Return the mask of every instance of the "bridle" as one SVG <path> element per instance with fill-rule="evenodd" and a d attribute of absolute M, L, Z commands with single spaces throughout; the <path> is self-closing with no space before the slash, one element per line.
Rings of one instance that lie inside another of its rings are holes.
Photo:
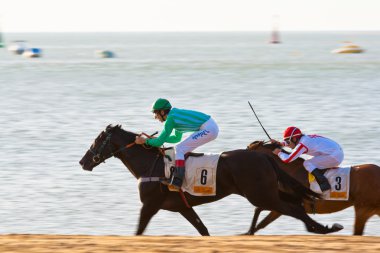
<path fill-rule="evenodd" d="M 124 150 L 133 146 L 137 143 L 134 141 L 122 147 L 115 151 L 112 151 L 111 144 L 110 146 L 111 141 L 112 133 L 107 131 L 105 131 L 106 137 L 102 143 L 97 151 L 96 151 L 90 147 L 89 150 L 90 153 L 93 154 L 92 161 L 96 164 L 105 163 L 105 160 Z M 145 137 L 151 138 L 159 132 L 155 132 L 154 134 L 150 135 L 149 135 L 145 133 L 142 133 L 138 136 L 142 135 L 147 136 Z M 102 154 L 106 148 L 107 146 L 111 152 L 107 155 Z M 149 147 L 144 144 L 143 145 L 144 148 L 149 149 L 153 147 Z"/>
<path fill-rule="evenodd" d="M 106 137 L 100 146 L 97 151 L 96 151 L 90 147 L 89 151 L 92 155 L 93 153 L 92 161 L 97 164 L 98 164 L 105 161 L 107 158 L 107 157 L 103 155 L 103 153 L 107 146 L 110 150 L 110 157 L 124 149 L 126 147 L 120 148 L 122 149 L 115 151 L 117 152 L 113 152 L 111 147 L 110 142 L 112 135 L 112 133 L 110 133 L 107 131 L 105 131 L 106 135 L 107 135 Z"/>
<path fill-rule="evenodd" d="M 113 152 L 110 144 L 111 142 L 112 133 L 106 130 L 105 132 L 107 135 L 96 153 L 96 151 L 90 147 L 89 152 L 93 155 L 92 159 L 95 164 L 99 164 L 103 162 L 105 163 L 105 160 L 124 150 L 133 146 L 137 143 L 134 141 L 124 146 Z M 158 152 L 154 161 L 150 167 L 147 177 L 140 177 L 140 183 L 153 182 L 161 182 L 162 178 L 158 177 L 151 177 L 151 175 L 156 166 L 158 160 L 160 156 L 165 156 L 165 150 L 172 148 L 170 147 L 168 148 L 158 148 Z M 181 197 L 187 208 L 191 208 L 182 190 L 180 190 L 179 193 Z M 156 132 L 151 135 L 145 133 L 141 133 L 139 136 L 143 135 L 149 138 L 151 138 L 159 132 Z M 111 152 L 107 156 L 103 155 L 103 151 L 107 148 L 108 146 Z M 152 147 L 141 144 L 146 149 L 151 149 Z M 131 170 L 132 174 L 137 178 L 134 172 Z"/>

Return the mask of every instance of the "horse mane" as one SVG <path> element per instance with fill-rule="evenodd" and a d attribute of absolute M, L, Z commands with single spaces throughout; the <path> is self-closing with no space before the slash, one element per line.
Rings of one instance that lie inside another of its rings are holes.
<path fill-rule="evenodd" d="M 112 132 L 118 131 L 120 132 L 122 136 L 126 136 L 134 138 L 131 141 L 135 141 L 134 140 L 135 137 L 139 135 L 139 134 L 129 131 L 126 130 L 121 127 L 123 126 L 119 124 L 115 125 L 109 124 L 106 128 L 106 132 Z M 155 151 L 160 148 L 156 147 L 155 147 L 147 145 L 149 148 L 146 148 L 146 150 L 151 150 Z M 145 145 L 146 147 L 146 144 L 144 144 Z M 136 145 L 139 146 L 141 145 Z"/>
<path fill-rule="evenodd" d="M 115 125 L 109 124 L 106 128 L 106 130 L 104 131 L 109 132 L 114 132 L 116 130 L 120 130 L 122 132 L 134 135 L 135 136 L 139 135 L 130 131 L 128 131 L 122 128 L 122 125 L 118 124 L 114 126 Z"/>
<path fill-rule="evenodd" d="M 118 124 L 114 126 L 111 124 L 109 124 L 106 128 L 105 132 L 106 131 L 109 132 L 107 131 L 112 131 L 116 129 L 122 129 L 122 125 Z"/>
<path fill-rule="evenodd" d="M 254 150 L 258 147 L 262 147 L 272 149 L 272 147 L 275 147 L 275 144 L 270 143 L 266 143 L 266 142 L 260 140 L 256 140 L 248 145 L 247 149 Z M 298 162 L 303 163 L 305 160 L 305 158 L 301 157 L 299 157 L 292 162 Z M 283 149 L 282 148 L 282 152 L 287 153 L 285 154 L 289 154 L 292 152 L 287 151 Z"/>

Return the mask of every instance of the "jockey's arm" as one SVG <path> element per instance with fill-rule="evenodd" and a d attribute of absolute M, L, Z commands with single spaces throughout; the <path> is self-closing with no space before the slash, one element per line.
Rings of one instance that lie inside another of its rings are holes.
<path fill-rule="evenodd" d="M 166 121 L 165 122 L 164 128 L 161 133 L 157 138 L 151 139 L 146 139 L 145 143 L 151 146 L 158 147 L 162 146 L 165 142 L 168 142 L 168 140 L 172 131 L 173 131 L 174 126 L 174 122 L 172 118 L 168 117 Z"/>
<path fill-rule="evenodd" d="M 281 160 L 286 163 L 289 163 L 293 161 L 299 157 L 301 155 L 306 152 L 307 152 L 307 147 L 301 143 L 299 143 L 293 150 L 290 154 L 287 154 L 283 152 L 279 152 L 278 155 Z"/>
<path fill-rule="evenodd" d="M 179 143 L 177 142 L 181 141 L 183 133 L 182 135 L 182 132 L 179 131 L 175 129 L 175 134 L 168 137 L 166 141 L 168 143 Z"/>

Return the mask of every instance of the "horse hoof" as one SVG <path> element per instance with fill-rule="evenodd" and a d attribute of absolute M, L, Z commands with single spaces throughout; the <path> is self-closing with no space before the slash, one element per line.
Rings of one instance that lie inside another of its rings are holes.
<path fill-rule="evenodd" d="M 238 236 L 248 236 L 253 235 L 253 234 L 249 232 L 245 232 L 247 233 L 238 234 Z"/>
<path fill-rule="evenodd" d="M 342 230 L 344 227 L 340 224 L 336 223 L 335 222 L 332 226 L 331 230 L 334 232 L 336 232 Z"/>

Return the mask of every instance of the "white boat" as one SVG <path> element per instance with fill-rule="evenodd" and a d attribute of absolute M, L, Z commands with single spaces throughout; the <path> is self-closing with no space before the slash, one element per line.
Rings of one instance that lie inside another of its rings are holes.
<path fill-rule="evenodd" d="M 333 50 L 332 53 L 342 54 L 345 53 L 360 53 L 364 52 L 364 50 L 358 46 L 352 43 L 348 43 L 347 45 L 343 46 L 340 48 Z"/>
<path fill-rule="evenodd" d="M 32 58 L 42 57 L 41 56 L 42 50 L 38 48 L 29 48 L 25 50 L 22 55 L 25 57 Z"/>
<path fill-rule="evenodd" d="M 8 46 L 8 50 L 16 54 L 20 55 L 24 53 L 24 52 L 27 48 L 26 41 L 24 41 L 18 40 L 20 41 L 16 41 L 10 42 L 12 43 Z"/>

